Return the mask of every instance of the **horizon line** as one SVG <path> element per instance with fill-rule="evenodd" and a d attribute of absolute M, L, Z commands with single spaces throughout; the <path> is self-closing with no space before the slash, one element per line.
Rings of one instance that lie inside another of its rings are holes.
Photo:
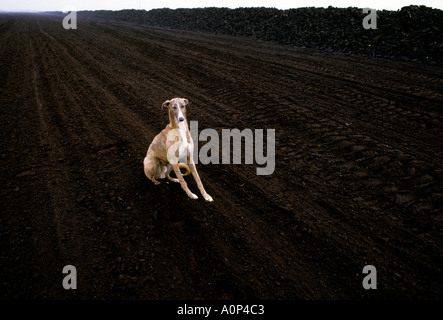
<path fill-rule="evenodd" d="M 359 8 L 361 7 L 351 6 L 342 7 L 338 6 L 327 6 L 329 7 L 321 6 L 304 6 L 282 9 L 274 7 L 256 6 L 258 7 L 241 7 L 241 6 L 233 8 L 232 7 L 214 6 L 210 6 L 206 7 L 182 7 L 176 8 L 162 7 L 145 9 L 143 8 L 134 8 L 112 9 L 82 9 L 76 10 L 77 12 L 88 11 L 115 11 L 115 12 L 127 10 L 146 11 L 168 9 L 172 10 L 189 9 L 204 9 L 211 8 L 232 9 L 232 10 L 244 8 L 262 8 L 282 10 L 282 11 L 287 10 L 299 9 L 308 8 L 321 8 L 326 9 L 331 7 L 336 9 Z M 44 13 L 59 12 L 63 12 L 63 9 L 59 10 L 6 10 L 0 9 L 0 13 Z M 415 6 L 419 7 L 423 6 L 429 8 L 437 10 L 443 10 L 439 8 L 422 5 L 414 5 L 410 5 L 401 7 L 397 9 L 384 9 L 370 8 L 380 11 L 398 11 L 405 7 Z"/>

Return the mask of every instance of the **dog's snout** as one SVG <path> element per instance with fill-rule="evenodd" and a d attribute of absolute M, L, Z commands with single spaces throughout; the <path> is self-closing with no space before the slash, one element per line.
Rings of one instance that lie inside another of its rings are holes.
<path fill-rule="evenodd" d="M 179 119 L 177 119 L 181 122 L 184 121 L 184 117 L 179 117 Z"/>

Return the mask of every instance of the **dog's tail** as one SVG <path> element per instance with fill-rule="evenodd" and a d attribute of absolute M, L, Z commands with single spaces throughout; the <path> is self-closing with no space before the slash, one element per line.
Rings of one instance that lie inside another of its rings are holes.
<path fill-rule="evenodd" d="M 187 171 L 181 176 L 186 176 L 190 174 L 191 172 L 191 171 L 188 165 L 187 165 L 183 163 L 178 163 L 179 169 L 183 168 Z M 170 176 L 170 172 L 173 170 L 170 170 L 167 174 L 167 178 L 170 180 L 175 182 L 177 180 L 171 177 Z"/>

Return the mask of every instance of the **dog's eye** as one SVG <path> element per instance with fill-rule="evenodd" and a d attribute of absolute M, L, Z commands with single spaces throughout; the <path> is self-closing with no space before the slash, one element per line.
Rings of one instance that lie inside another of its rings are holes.
<path fill-rule="evenodd" d="M 184 107 L 182 104 L 181 108 L 183 109 Z"/>
<path fill-rule="evenodd" d="M 176 105 L 175 107 L 174 105 L 173 109 L 177 109 Z"/>

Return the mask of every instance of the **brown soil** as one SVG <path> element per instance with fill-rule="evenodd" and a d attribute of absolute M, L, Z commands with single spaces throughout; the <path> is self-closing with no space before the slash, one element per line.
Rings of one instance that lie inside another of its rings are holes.
<path fill-rule="evenodd" d="M 102 299 L 222 299 L 260 298 L 265 299 L 441 299 L 443 287 L 442 264 L 442 170 L 443 67 L 327 53 L 226 36 L 163 29 L 118 22 L 79 20 L 77 30 L 63 30 L 61 17 L 38 15 L 4 15 L 0 15 L 1 223 L 1 298 Z M 256 165 L 197 165 L 202 181 L 215 201 L 205 203 L 190 176 L 186 178 L 192 191 L 199 195 L 199 200 L 190 200 L 177 184 L 164 182 L 157 187 L 143 176 L 142 162 L 149 144 L 169 120 L 161 102 L 177 96 L 189 98 L 188 120 L 197 120 L 200 128 L 276 129 L 276 171 L 270 176 L 256 176 Z M 75 265 L 78 277 L 77 290 L 65 290 L 62 285 L 64 265 Z M 377 290 L 364 290 L 362 268 L 370 264 L 377 268 Z"/>

